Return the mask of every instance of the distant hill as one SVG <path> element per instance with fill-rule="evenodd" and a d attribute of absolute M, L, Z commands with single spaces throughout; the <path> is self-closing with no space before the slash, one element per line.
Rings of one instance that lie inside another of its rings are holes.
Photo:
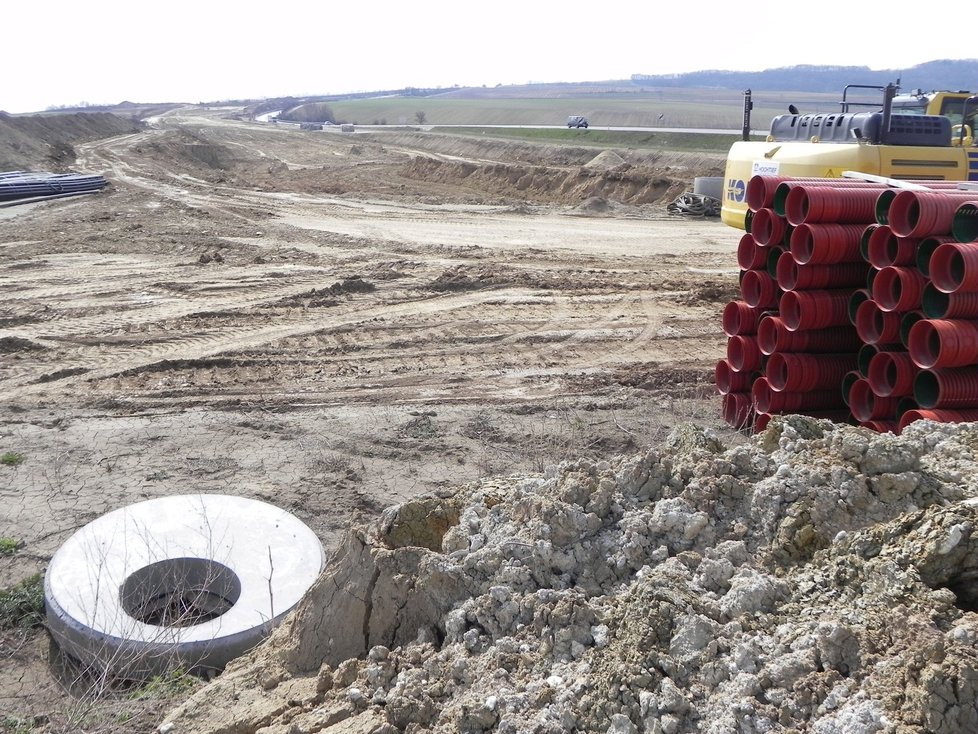
<path fill-rule="evenodd" d="M 577 107 L 559 110 L 560 114 L 601 114 L 609 124 L 655 124 L 656 115 L 649 120 L 612 119 L 595 100 L 613 97 L 633 99 L 654 95 L 661 101 L 689 98 L 703 104 L 704 90 L 709 90 L 713 102 L 741 106 L 741 91 L 805 93 L 831 96 L 833 105 L 847 84 L 883 85 L 899 80 L 902 91 L 946 89 L 978 91 L 978 59 L 962 60 L 935 60 L 904 69 L 873 70 L 864 66 L 830 66 L 800 65 L 769 69 L 757 72 L 714 70 L 664 75 L 634 74 L 627 79 L 472 87 L 404 88 L 340 94 L 326 94 L 249 99 L 232 99 L 197 103 L 218 106 L 241 106 L 249 116 L 287 109 L 296 120 L 309 113 L 318 120 L 324 119 L 322 112 L 308 113 L 300 109 L 304 105 L 328 103 L 337 106 L 337 113 L 355 119 L 352 109 L 340 113 L 341 103 L 400 99 L 420 106 L 422 100 L 485 100 L 487 104 L 500 100 L 578 100 Z M 138 119 L 160 114 L 179 105 L 175 103 L 135 103 L 126 101 L 115 105 L 58 108 L 60 112 L 109 112 Z M 384 118 L 395 120 L 406 113 L 409 120 L 419 106 L 414 106 L 407 112 L 372 109 L 361 118 L 369 121 Z M 738 124 L 738 112 L 733 112 L 729 119 L 700 122 L 709 126 L 727 127 Z M 514 124 L 552 120 L 554 108 L 547 108 L 548 117 L 541 116 L 539 120 L 506 120 Z M 814 108 L 807 99 L 793 95 L 791 100 Z M 477 122 L 492 124 L 484 114 L 473 118 Z M 428 113 L 428 121 L 437 121 Z"/>
<path fill-rule="evenodd" d="M 861 84 L 882 85 L 899 80 L 903 91 L 919 88 L 925 90 L 945 89 L 978 91 L 978 59 L 964 60 L 936 60 L 905 69 L 872 70 L 868 67 L 850 66 L 824 66 L 802 65 L 749 72 L 712 70 L 670 75 L 632 75 L 631 81 L 639 86 L 683 88 L 698 87 L 729 89 L 747 89 L 769 91 L 840 92 L 846 84 Z"/>

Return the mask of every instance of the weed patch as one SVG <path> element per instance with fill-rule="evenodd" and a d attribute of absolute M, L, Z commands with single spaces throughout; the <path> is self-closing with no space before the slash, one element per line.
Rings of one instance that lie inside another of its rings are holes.
<path fill-rule="evenodd" d="M 160 699 L 168 699 L 185 694 L 200 683 L 200 679 L 181 669 L 177 669 L 151 678 L 130 694 L 130 698 L 137 700 Z"/>
<path fill-rule="evenodd" d="M 25 459 L 24 455 L 14 452 L 4 452 L 0 457 L 0 465 L 12 466 L 16 466 L 22 463 Z"/>
<path fill-rule="evenodd" d="M 21 546 L 22 542 L 14 538 L 4 536 L 0 536 L 0 556 L 9 556 L 14 554 Z"/>
<path fill-rule="evenodd" d="M 0 630 L 19 628 L 23 629 L 34 627 L 40 624 L 43 618 L 44 605 L 43 592 L 43 581 L 42 574 L 38 573 L 9 588 L 0 591 Z"/>

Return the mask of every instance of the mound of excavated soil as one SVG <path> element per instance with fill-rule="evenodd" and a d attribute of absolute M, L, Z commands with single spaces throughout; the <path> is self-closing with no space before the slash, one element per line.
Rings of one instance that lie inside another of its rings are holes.
<path fill-rule="evenodd" d="M 611 169 L 620 166 L 625 162 L 623 158 L 613 151 L 603 151 L 585 165 L 585 167 L 590 169 L 605 170 Z"/>
<path fill-rule="evenodd" d="M 664 445 L 635 456 L 563 463 L 542 475 L 487 480 L 390 508 L 375 525 L 354 530 L 298 610 L 262 645 L 168 716 L 162 732 L 308 732 L 727 732 L 975 732 L 978 728 L 978 596 L 971 586 L 978 566 L 977 426 L 914 423 L 900 437 L 795 416 L 775 419 L 765 432 L 731 449 L 706 432 L 689 427 L 676 431 Z"/>
<path fill-rule="evenodd" d="M 408 178 L 429 183 L 449 184 L 493 192 L 498 195 L 541 203 L 558 203 L 573 204 L 596 196 L 635 206 L 658 202 L 664 197 L 670 200 L 687 188 L 685 178 L 665 176 L 656 169 L 623 166 L 619 168 L 605 170 L 583 166 L 574 168 L 500 163 L 482 164 L 471 162 L 446 161 L 433 158 L 416 157 L 403 167 L 402 174 Z"/>
<path fill-rule="evenodd" d="M 75 159 L 73 145 L 80 142 L 138 131 L 141 127 L 136 121 L 108 113 L 82 113 L 18 116 L 0 112 L 0 170 L 29 170 L 55 168 L 71 165 Z"/>

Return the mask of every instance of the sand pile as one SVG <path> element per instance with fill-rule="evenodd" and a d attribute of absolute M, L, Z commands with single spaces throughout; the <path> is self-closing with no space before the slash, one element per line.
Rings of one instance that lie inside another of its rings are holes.
<path fill-rule="evenodd" d="M 624 158 L 614 151 L 610 150 L 605 150 L 598 154 L 583 167 L 594 170 L 609 170 L 623 165 L 625 162 Z"/>
<path fill-rule="evenodd" d="M 794 416 L 774 419 L 766 431 L 729 449 L 708 432 L 684 426 L 662 446 L 635 456 L 560 464 L 543 475 L 485 481 L 388 509 L 376 524 L 353 532 L 295 614 L 270 639 L 165 718 L 163 732 L 591 732 L 675 734 L 679 732 L 972 732 L 978 730 L 978 591 L 971 590 L 978 570 L 977 426 L 916 422 L 901 437 Z"/>

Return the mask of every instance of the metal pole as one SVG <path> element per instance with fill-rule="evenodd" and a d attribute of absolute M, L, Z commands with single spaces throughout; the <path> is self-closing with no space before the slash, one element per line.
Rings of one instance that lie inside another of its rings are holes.
<path fill-rule="evenodd" d="M 743 125 L 742 132 L 742 140 L 747 142 L 750 138 L 750 119 L 753 106 L 751 95 L 752 95 L 751 89 L 747 88 L 744 92 Z"/>

